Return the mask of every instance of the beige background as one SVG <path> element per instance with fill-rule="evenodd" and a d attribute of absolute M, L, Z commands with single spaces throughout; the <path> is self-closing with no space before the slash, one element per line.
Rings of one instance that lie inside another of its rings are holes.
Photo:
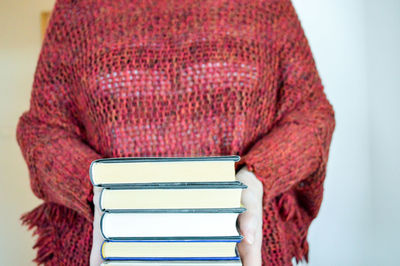
<path fill-rule="evenodd" d="M 15 130 L 18 117 L 28 108 L 30 92 L 33 79 L 33 75 L 41 43 L 40 12 L 47 10 L 51 10 L 54 0 L 20 0 L 16 1 L 0 0 L 0 78 L 1 82 L 0 113 L 0 199 L 1 205 L 0 236 L 0 265 L 34 265 L 31 261 L 34 257 L 36 252 L 32 250 L 34 239 L 26 229 L 20 225 L 19 217 L 23 213 L 37 206 L 40 202 L 33 194 L 30 189 L 27 168 L 15 139 Z"/>

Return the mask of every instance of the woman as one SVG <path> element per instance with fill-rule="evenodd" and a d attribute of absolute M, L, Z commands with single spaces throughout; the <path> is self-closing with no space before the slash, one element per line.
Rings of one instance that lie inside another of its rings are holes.
<path fill-rule="evenodd" d="M 242 202 L 247 210 L 239 219 L 240 229 L 245 238 L 238 248 L 245 266 L 268 265 L 291 265 L 292 258 L 308 260 L 307 231 L 312 220 L 316 217 L 321 203 L 330 143 L 335 125 L 334 111 L 326 96 L 308 43 L 294 8 L 290 0 L 239 0 L 235 1 L 151 0 L 134 1 L 130 0 L 95 1 L 91 0 L 57 0 L 49 24 L 37 64 L 29 109 L 21 115 L 17 128 L 17 139 L 29 169 L 32 191 L 45 202 L 32 211 L 23 215 L 21 220 L 38 234 L 36 262 L 48 265 L 86 265 L 99 259 L 91 250 L 97 242 L 94 217 L 93 190 L 87 173 L 92 160 L 108 157 L 149 156 L 197 156 L 239 154 L 242 158 L 236 165 L 237 177 L 250 187 L 242 194 Z"/>

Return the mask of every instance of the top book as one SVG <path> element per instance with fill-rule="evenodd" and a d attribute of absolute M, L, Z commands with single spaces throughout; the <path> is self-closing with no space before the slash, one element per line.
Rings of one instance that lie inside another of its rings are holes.
<path fill-rule="evenodd" d="M 93 161 L 90 166 L 90 175 L 91 181 L 94 186 L 119 186 L 117 185 L 156 183 L 160 184 L 165 183 L 183 183 L 206 182 L 229 182 L 236 181 L 235 167 L 234 163 L 240 160 L 240 156 L 236 155 L 229 155 L 227 156 L 182 157 L 127 157 L 98 159 Z"/>

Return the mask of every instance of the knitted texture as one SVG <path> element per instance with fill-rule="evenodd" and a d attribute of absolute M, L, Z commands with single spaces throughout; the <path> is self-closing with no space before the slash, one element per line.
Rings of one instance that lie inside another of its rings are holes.
<path fill-rule="evenodd" d="M 264 185 L 263 239 L 262 250 L 263 265 L 291 265 L 291 259 L 308 260 L 307 232 L 321 205 L 330 144 L 335 125 L 334 111 L 326 96 L 308 43 L 298 17 L 290 0 L 140 0 L 56 0 L 38 59 L 31 93 L 30 108 L 21 115 L 17 124 L 16 137 L 28 167 L 32 190 L 44 203 L 22 216 L 23 223 L 34 229 L 38 237 L 35 247 L 39 250 L 35 262 L 47 265 L 88 265 L 92 243 L 93 193 L 88 171 L 91 161 L 101 158 L 137 156 L 187 156 L 240 155 L 242 160 L 235 164 L 236 171 L 245 164 Z"/>

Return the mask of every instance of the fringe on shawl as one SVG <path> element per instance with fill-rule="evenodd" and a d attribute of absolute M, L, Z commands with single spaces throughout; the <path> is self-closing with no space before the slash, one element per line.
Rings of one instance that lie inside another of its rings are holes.
<path fill-rule="evenodd" d="M 46 203 L 40 205 L 32 210 L 22 215 L 19 219 L 22 221 L 22 225 L 28 226 L 28 231 L 33 229 L 33 236 L 37 235 L 38 237 L 35 244 L 34 243 L 33 249 L 38 249 L 37 254 L 33 261 L 39 264 L 49 263 L 54 257 L 54 253 L 57 248 L 55 235 L 54 228 L 50 226 L 48 221 L 49 211 L 51 211 L 47 207 Z M 57 213 L 52 213 L 53 215 L 57 216 Z"/>
<path fill-rule="evenodd" d="M 277 204 L 280 212 L 280 215 L 290 228 L 290 239 L 287 239 L 291 242 L 296 263 L 298 263 L 302 261 L 309 262 L 309 245 L 307 240 L 308 226 L 301 213 L 293 191 L 288 192 L 283 194 L 279 199 Z"/>
<path fill-rule="evenodd" d="M 32 260 L 38 264 L 53 265 L 58 265 L 56 254 L 60 251 L 58 235 L 56 226 L 62 226 L 67 220 L 74 219 L 73 213 L 69 212 L 64 208 L 58 204 L 45 202 L 28 212 L 21 215 L 20 219 L 23 225 L 28 227 L 28 231 L 33 229 L 33 236 L 37 235 L 38 237 L 32 249 L 37 249 L 37 256 Z"/>

